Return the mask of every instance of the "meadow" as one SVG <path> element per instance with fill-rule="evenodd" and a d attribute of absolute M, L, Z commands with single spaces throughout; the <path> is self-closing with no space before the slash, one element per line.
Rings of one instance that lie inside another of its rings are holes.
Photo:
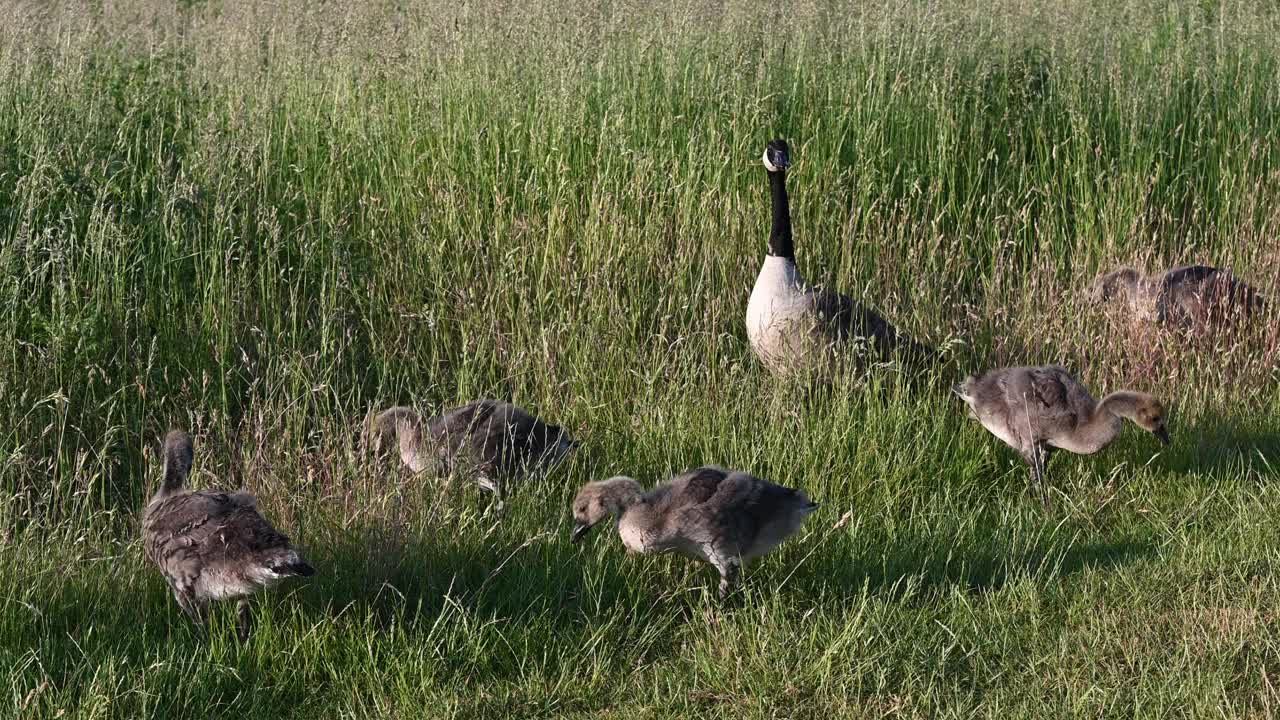
<path fill-rule="evenodd" d="M 0 718 L 1274 717 L 1280 704 L 1280 434 L 1280 305 L 1247 332 L 1177 339 L 1081 300 L 1085 283 L 1121 263 L 1154 270 L 1189 261 L 1228 266 L 1280 300 L 1280 8 L 1232 0 L 989 0 L 858 2 L 476 2 L 0 1 L 0 693 Z M 215 612 L 207 637 L 191 627 L 140 548 L 138 514 L 158 479 L 158 439 L 175 425 L 196 438 L 196 485 L 254 491 L 265 514 L 301 545 L 319 574 L 261 598 L 256 635 L 239 644 L 230 607 Z M 822 505 L 797 536 L 747 570 L 742 596 L 721 604 L 711 569 L 678 557 L 629 557 L 608 530 L 572 546 L 569 501 L 582 483 L 625 472 L 649 485 L 704 462 L 740 468 L 805 491 Z M 760 152 L 771 137 L 788 139 L 798 262 L 808 278 L 844 290 L 943 351 L 944 362 L 916 377 L 892 363 L 847 370 L 828 386 L 772 378 L 750 354 L 742 319 L 768 234 L 769 198 Z M 1047 510 L 1026 495 L 1026 467 L 965 414 L 949 388 L 967 374 L 993 365 L 1064 363 L 1098 394 L 1123 387 L 1155 393 L 1173 407 L 1169 448 L 1131 427 L 1102 455 L 1056 457 L 1048 470 L 1056 502 Z M 547 478 L 520 486 L 500 522 L 473 485 L 419 479 L 369 457 L 358 432 L 367 412 L 403 402 L 437 411 L 483 395 L 508 399 L 568 428 L 585 446 Z"/>

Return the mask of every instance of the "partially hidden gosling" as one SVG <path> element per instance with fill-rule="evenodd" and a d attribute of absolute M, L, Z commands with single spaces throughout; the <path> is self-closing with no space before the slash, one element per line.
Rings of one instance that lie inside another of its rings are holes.
<path fill-rule="evenodd" d="M 444 477 L 463 467 L 474 469 L 479 486 L 497 496 L 496 511 L 503 511 L 512 479 L 529 473 L 549 469 L 578 447 L 579 443 L 560 426 L 548 423 L 512 403 L 483 398 L 437 416 L 425 418 L 413 408 L 399 406 L 383 411 L 373 418 L 369 428 L 375 452 L 396 448 L 403 464 L 413 472 Z"/>
<path fill-rule="evenodd" d="M 1187 265 L 1173 268 L 1163 273 L 1146 275 L 1131 267 L 1124 267 L 1099 276 L 1088 289 L 1085 298 L 1097 304 L 1119 299 L 1125 303 L 1131 316 L 1142 321 L 1153 322 L 1162 327 L 1195 330 L 1210 330 L 1223 328 L 1238 320 L 1247 320 L 1263 311 L 1264 298 L 1251 286 L 1226 269 L 1203 265 Z"/>

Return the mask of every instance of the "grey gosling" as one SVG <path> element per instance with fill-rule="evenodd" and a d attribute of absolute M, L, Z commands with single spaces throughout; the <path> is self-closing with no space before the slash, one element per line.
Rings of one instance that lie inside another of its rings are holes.
<path fill-rule="evenodd" d="M 779 376 L 798 370 L 820 368 L 830 361 L 833 351 L 859 338 L 872 342 L 877 352 L 887 354 L 898 351 L 910 362 L 923 362 L 934 355 L 932 350 L 902 335 L 880 315 L 843 294 L 806 283 L 796 265 L 785 173 L 791 162 L 787 143 L 779 139 L 768 143 L 762 158 L 772 191 L 772 222 L 767 253 L 748 302 L 746 318 L 747 335 L 752 349 L 766 367 Z"/>
<path fill-rule="evenodd" d="M 441 478 L 463 467 L 475 469 L 479 486 L 497 495 L 496 511 L 503 512 L 508 491 L 508 480 L 527 472 L 547 469 L 561 460 L 579 445 L 562 427 L 547 423 L 521 408 L 510 403 L 483 398 L 435 417 L 424 418 L 412 408 L 397 406 L 379 413 L 372 421 L 371 433 L 375 452 L 397 448 L 402 462 L 414 473 L 428 472 Z"/>
<path fill-rule="evenodd" d="M 673 551 L 711 563 L 720 574 L 719 594 L 723 599 L 737 587 L 741 570 L 748 560 L 765 555 L 798 530 L 803 520 L 818 507 L 803 492 L 783 487 L 743 472 L 731 471 L 717 467 L 700 467 L 684 473 L 646 493 L 634 478 L 620 476 L 587 484 L 576 496 L 572 508 L 575 522 L 571 540 L 576 543 L 594 526 L 612 515 L 623 543 L 630 552 L 644 553 Z"/>
<path fill-rule="evenodd" d="M 249 597 L 287 577 L 314 575 L 314 569 L 304 561 L 290 541 L 259 514 L 254 497 L 243 492 L 191 491 L 186 486 L 193 462 L 193 443 L 185 431 L 171 430 L 163 443 L 163 482 L 144 510 L 142 526 L 145 553 L 168 582 L 181 609 L 199 626 L 203 626 L 209 600 L 238 600 L 238 635 L 243 641 L 249 637 L 251 624 Z"/>
<path fill-rule="evenodd" d="M 1086 298 L 1095 303 L 1107 302 L 1117 298 L 1123 299 L 1134 317 L 1161 325 L 1188 329 L 1211 329 L 1241 317 L 1247 319 L 1263 310 L 1264 298 L 1250 285 L 1234 276 L 1229 270 L 1205 265 L 1187 265 L 1173 268 L 1159 275 L 1145 276 L 1133 267 L 1125 267 L 1098 277 L 1086 293 Z"/>
<path fill-rule="evenodd" d="M 1079 454 L 1093 454 L 1107 446 L 1121 430 L 1123 418 L 1154 434 L 1164 444 L 1168 445 L 1167 412 L 1161 402 L 1147 394 L 1129 391 L 1112 392 L 1099 402 L 1065 369 L 1057 366 L 1015 367 L 992 370 L 984 374 L 971 376 L 954 388 L 956 393 L 968 406 L 971 414 L 982 426 L 1020 454 L 1030 467 L 1033 488 L 1047 505 L 1048 496 L 1044 486 L 1044 470 L 1050 455 L 1056 448 Z"/>

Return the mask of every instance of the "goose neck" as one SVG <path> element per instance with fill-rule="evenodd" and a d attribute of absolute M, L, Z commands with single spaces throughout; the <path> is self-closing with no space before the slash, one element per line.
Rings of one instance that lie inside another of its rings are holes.
<path fill-rule="evenodd" d="M 768 250 L 769 255 L 786 258 L 794 259 L 794 252 L 789 202 L 786 187 L 786 174 L 784 170 L 769 172 L 769 179 L 771 191 L 772 221 Z"/>

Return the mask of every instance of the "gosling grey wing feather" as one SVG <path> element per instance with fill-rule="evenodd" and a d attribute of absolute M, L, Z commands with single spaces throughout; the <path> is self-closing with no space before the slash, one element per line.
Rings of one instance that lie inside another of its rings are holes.
<path fill-rule="evenodd" d="M 1161 279 L 1161 284 L 1165 286 L 1197 284 L 1210 280 L 1224 273 L 1222 269 L 1213 266 L 1201 265 L 1185 265 L 1175 267 L 1168 270 Z"/>
<path fill-rule="evenodd" d="M 430 431 L 451 461 L 461 452 L 467 452 L 485 473 L 514 474 L 537 462 L 559 456 L 557 450 L 563 440 L 571 446 L 574 442 L 559 426 L 551 425 L 513 404 L 489 399 L 484 399 L 471 402 L 432 421 Z"/>
<path fill-rule="evenodd" d="M 734 554 L 740 554 L 751 546 L 761 527 L 767 521 L 770 504 L 779 501 L 784 493 L 778 493 L 773 489 L 782 490 L 744 473 L 734 472 L 716 466 L 704 466 L 688 471 L 672 482 L 672 489 L 668 500 L 678 510 L 672 516 L 676 525 L 692 540 Z"/>
<path fill-rule="evenodd" d="M 721 468 L 700 468 L 685 476 L 685 488 L 681 494 L 690 504 L 677 519 L 685 535 L 722 558 L 736 558 L 743 561 L 767 552 L 796 530 L 805 516 L 817 508 L 803 493 L 769 482 L 745 472 L 725 470 Z"/>
<path fill-rule="evenodd" d="M 519 407 L 509 403 L 500 403 L 493 416 L 500 420 L 501 433 L 499 437 L 503 451 L 503 468 L 505 472 L 515 472 L 525 467 L 559 458 L 562 443 L 571 448 L 575 441 L 559 426 L 548 423 Z"/>
<path fill-rule="evenodd" d="M 1023 411 L 1030 414 L 1033 441 L 1043 442 L 1059 434 L 1073 432 L 1083 419 L 1091 413 L 1094 402 L 1091 396 L 1066 369 L 1058 366 L 1028 368 L 1027 399 Z"/>
<path fill-rule="evenodd" d="M 493 401 L 481 400 L 469 403 L 428 420 L 426 431 L 431 437 L 444 473 L 452 472 L 464 455 L 481 465 L 481 471 L 490 471 L 494 453 L 488 450 L 488 434 L 491 428 L 489 421 L 496 409 Z"/>
<path fill-rule="evenodd" d="M 723 513 L 720 522 L 729 536 L 735 538 L 739 553 L 745 554 L 753 547 L 769 527 L 791 520 L 793 511 L 812 505 L 800 492 L 769 482 L 746 473 L 739 472 L 731 475 L 723 484 L 727 501 L 724 506 L 734 508 L 735 512 Z"/>
<path fill-rule="evenodd" d="M 675 478 L 664 486 L 665 492 L 654 495 L 655 507 L 655 516 L 663 519 L 663 536 L 673 533 L 686 535 L 688 539 L 698 543 L 709 542 L 714 535 L 712 517 L 715 509 L 709 504 L 719 491 L 721 484 L 729 473 L 725 469 L 714 466 L 703 466 L 688 471 Z"/>
<path fill-rule="evenodd" d="M 1206 311 L 1216 300 L 1218 294 L 1215 289 L 1224 283 L 1233 283 L 1218 267 L 1202 265 L 1189 265 L 1172 268 L 1160 277 L 1154 288 L 1157 323 L 1192 324 L 1206 315 Z"/>
<path fill-rule="evenodd" d="M 1243 312 L 1247 317 L 1263 308 L 1263 301 L 1256 289 L 1236 277 L 1229 270 L 1202 265 L 1176 267 L 1170 270 L 1161 278 L 1157 298 L 1157 317 L 1159 321 L 1180 324 L 1207 323 L 1226 319 L 1235 311 Z"/>
<path fill-rule="evenodd" d="M 144 550 L 171 583 L 178 579 L 189 582 L 212 566 L 259 567 L 268 568 L 280 575 L 311 575 L 314 571 L 299 559 L 288 538 L 273 527 L 258 513 L 252 497 L 245 494 L 202 491 L 169 497 L 158 501 L 149 507 L 144 522 Z"/>
<path fill-rule="evenodd" d="M 696 506 L 705 503 L 715 496 L 725 478 L 729 476 L 729 472 L 723 468 L 715 466 L 702 466 L 684 473 L 670 483 L 672 487 L 671 502 L 681 506 Z"/>

